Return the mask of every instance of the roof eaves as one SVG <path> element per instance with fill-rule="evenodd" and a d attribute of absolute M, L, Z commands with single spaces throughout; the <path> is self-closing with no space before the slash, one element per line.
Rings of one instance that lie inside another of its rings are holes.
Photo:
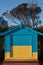
<path fill-rule="evenodd" d="M 26 27 L 26 29 L 31 30 L 31 31 L 36 33 L 40 35 L 43 35 L 43 33 L 37 31 L 31 28 Z"/>
<path fill-rule="evenodd" d="M 14 30 L 15 30 L 21 26 L 16 26 L 14 29 L 14 27 L 10 29 L 9 29 L 6 31 L 2 33 L 0 33 L 0 36 L 2 36 Z"/>

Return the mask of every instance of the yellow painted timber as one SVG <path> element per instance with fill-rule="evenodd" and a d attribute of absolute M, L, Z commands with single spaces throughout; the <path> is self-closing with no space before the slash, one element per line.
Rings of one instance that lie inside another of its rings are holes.
<path fill-rule="evenodd" d="M 22 59 L 20 60 L 24 59 L 24 60 L 28 59 L 26 60 L 31 59 L 38 59 L 38 52 L 32 52 L 32 46 L 11 46 L 11 50 L 13 55 L 12 56 L 11 58 L 10 56 L 10 52 L 5 52 L 5 60 L 14 60 L 12 59 L 17 60 L 19 60 Z"/>
<path fill-rule="evenodd" d="M 28 59 L 32 58 L 32 46 L 13 46 L 13 55 L 14 59 Z"/>
<path fill-rule="evenodd" d="M 14 58 L 15 57 L 10 57 L 10 52 L 5 52 L 5 60 L 13 60 Z"/>
<path fill-rule="evenodd" d="M 5 52 L 5 60 L 8 59 L 10 59 L 10 53 L 9 52 Z"/>
<path fill-rule="evenodd" d="M 38 52 L 33 52 L 33 56 L 32 59 L 38 59 Z"/>

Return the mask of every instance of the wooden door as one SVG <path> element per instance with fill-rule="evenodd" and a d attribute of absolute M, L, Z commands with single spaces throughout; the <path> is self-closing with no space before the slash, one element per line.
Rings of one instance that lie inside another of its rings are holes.
<path fill-rule="evenodd" d="M 31 59 L 32 57 L 32 36 L 30 35 L 17 35 L 13 36 L 13 55 L 14 59 Z"/>

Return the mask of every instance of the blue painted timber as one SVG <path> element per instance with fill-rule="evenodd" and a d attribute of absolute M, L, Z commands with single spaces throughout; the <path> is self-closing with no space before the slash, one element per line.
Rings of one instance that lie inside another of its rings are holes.
<path fill-rule="evenodd" d="M 9 29 L 6 31 L 2 33 L 0 33 L 0 37 L 3 36 L 5 36 L 5 52 L 10 52 L 10 46 L 32 46 L 32 52 L 38 52 L 38 34 L 41 35 L 43 34 L 30 28 L 23 25 L 22 24 L 22 28 L 19 24 L 19 26 Z"/>

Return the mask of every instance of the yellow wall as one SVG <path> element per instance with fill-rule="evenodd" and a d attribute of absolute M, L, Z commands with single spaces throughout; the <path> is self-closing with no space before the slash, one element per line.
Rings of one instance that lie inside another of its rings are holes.
<path fill-rule="evenodd" d="M 9 52 L 7 53 L 6 51 L 5 55 L 5 59 L 22 59 L 20 60 L 25 59 L 37 59 L 38 53 L 36 52 L 32 52 L 32 46 L 12 46 L 11 49 L 13 53 L 13 57 L 10 57 L 10 53 Z"/>

